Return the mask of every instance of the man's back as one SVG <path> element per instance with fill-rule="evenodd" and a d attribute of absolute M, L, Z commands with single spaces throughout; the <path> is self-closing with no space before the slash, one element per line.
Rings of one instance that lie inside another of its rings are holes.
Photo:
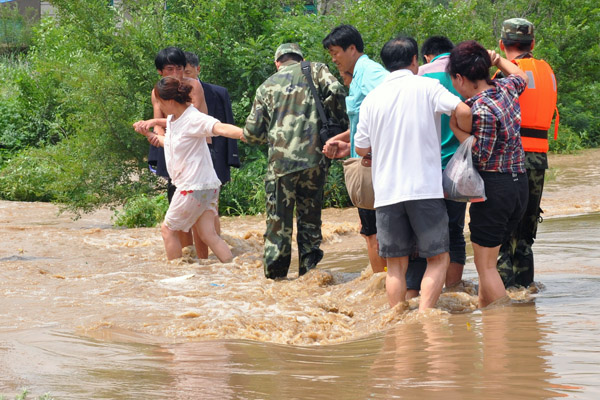
<path fill-rule="evenodd" d="M 268 78 L 258 89 L 252 110 L 246 122 L 246 136 L 249 143 L 269 143 L 269 165 L 267 173 L 267 180 L 282 176 L 289 173 L 316 166 L 324 161 L 319 136 L 320 121 L 315 102 L 299 62 L 290 61 L 283 64 L 277 73 Z M 335 120 L 345 119 L 344 109 L 345 90 L 323 63 L 311 63 L 311 70 L 314 83 L 321 96 L 325 109 L 329 110 Z"/>
<path fill-rule="evenodd" d="M 356 138 L 358 147 L 371 147 L 373 154 L 373 174 L 376 202 L 375 206 L 378 207 L 410 200 L 421 199 L 443 198 L 441 179 L 440 139 L 438 134 L 439 114 L 452 111 L 460 100 L 449 92 L 436 80 L 413 75 L 411 71 L 405 69 L 394 72 L 378 87 L 368 94 L 363 103 Z"/>

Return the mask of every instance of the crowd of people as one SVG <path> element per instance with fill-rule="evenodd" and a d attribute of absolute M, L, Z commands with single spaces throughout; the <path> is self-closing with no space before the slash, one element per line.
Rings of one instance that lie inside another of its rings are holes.
<path fill-rule="evenodd" d="M 198 56 L 171 46 L 159 52 L 154 63 L 161 78 L 151 93 L 155 118 L 134 123 L 134 129 L 147 137 L 151 145 L 149 161 L 155 173 L 168 178 L 169 208 L 161 229 L 168 260 L 181 257 L 183 247 L 194 243 L 198 257 L 207 258 L 209 247 L 222 263 L 232 259 L 230 248 L 219 236 L 218 197 L 220 186 L 230 180 L 229 166 L 239 166 L 236 140 L 268 145 L 268 167 L 265 179 L 266 205 L 266 228 L 264 248 L 264 274 L 269 279 L 286 279 L 290 267 L 294 214 L 297 221 L 298 272 L 300 276 L 317 267 L 322 257 L 321 215 L 324 187 L 331 159 L 363 157 L 362 164 L 371 171 L 375 201 L 373 209 L 358 208 L 361 235 L 365 238 L 370 265 L 374 273 L 386 273 L 386 289 L 390 307 L 420 295 L 419 311 L 434 307 L 445 285 L 448 289 L 461 283 L 466 258 L 465 225 L 466 203 L 445 198 L 441 175 L 461 143 L 473 136 L 472 161 L 485 185 L 485 201 L 471 203 L 469 230 L 479 282 L 479 307 L 501 302 L 507 297 L 505 288 L 514 285 L 528 286 L 533 283 L 533 254 L 531 250 L 541 212 L 540 205 L 544 172 L 547 167 L 548 132 L 556 107 L 556 81 L 551 67 L 531 55 L 535 42 L 532 23 L 515 17 L 503 22 L 499 45 L 506 58 L 472 40 L 455 45 L 442 35 L 428 38 L 419 50 L 416 40 L 402 35 L 388 41 L 379 52 L 383 66 L 365 55 L 361 34 L 351 25 L 338 25 L 322 40 L 345 85 L 341 85 L 325 63 L 305 62 L 301 48 L 293 42 L 279 45 L 273 58 L 277 71 L 259 86 L 244 128 L 234 126 L 227 89 L 200 81 Z M 324 108 L 330 122 L 348 129 L 324 141 L 319 107 Z M 493 79 L 489 73 L 492 67 L 499 69 Z"/>

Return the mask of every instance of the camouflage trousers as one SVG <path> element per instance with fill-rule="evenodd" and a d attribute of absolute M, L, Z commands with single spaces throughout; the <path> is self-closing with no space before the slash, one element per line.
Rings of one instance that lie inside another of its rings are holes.
<path fill-rule="evenodd" d="M 264 262 L 265 276 L 270 279 L 286 277 L 290 265 L 294 207 L 296 211 L 297 227 L 297 239 L 300 263 L 299 268 L 300 276 L 315 267 L 324 255 L 320 247 L 322 239 L 321 226 L 321 215 L 323 200 L 323 192 L 328 170 L 327 166 L 322 165 L 285 175 L 274 180 L 266 181 L 265 185 L 266 197 L 266 228 L 264 250 Z"/>
<path fill-rule="evenodd" d="M 527 172 L 529 188 L 529 198 L 526 210 L 516 229 L 511 233 L 509 238 L 501 246 L 497 265 L 497 269 L 503 281 L 505 287 L 518 286 L 528 287 L 534 280 L 534 258 L 532 248 L 536 236 L 538 223 L 542 220 L 540 215 L 542 212 L 540 206 L 543 189 L 545 169 L 528 169 Z"/>

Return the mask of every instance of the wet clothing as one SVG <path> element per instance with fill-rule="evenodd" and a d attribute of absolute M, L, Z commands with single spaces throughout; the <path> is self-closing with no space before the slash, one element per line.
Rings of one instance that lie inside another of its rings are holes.
<path fill-rule="evenodd" d="M 525 173 L 524 154 L 519 133 L 520 128 L 521 114 L 518 97 L 526 89 L 526 81 L 518 75 L 511 75 L 506 78 L 493 81 L 494 88 L 483 91 L 464 102 L 470 106 L 473 116 L 473 124 L 472 131 L 477 139 L 472 148 L 474 164 L 479 171 L 493 171 L 505 173 Z"/>
<path fill-rule="evenodd" d="M 300 264 L 299 271 L 301 275 L 314 268 L 323 256 L 323 251 L 319 249 L 322 241 L 321 224 L 321 214 L 323 199 L 323 192 L 328 170 L 327 165 L 320 165 L 315 167 L 294 172 L 265 182 L 266 202 L 266 228 L 264 250 L 264 258 L 265 276 L 272 279 L 286 277 L 290 267 L 294 208 L 296 212 L 297 226 L 297 241 Z"/>
<path fill-rule="evenodd" d="M 528 187 L 529 196 L 526 208 L 521 220 L 501 246 L 497 268 L 504 283 L 506 288 L 517 285 L 527 287 L 534 281 L 534 259 L 532 250 L 532 246 L 536 237 L 538 224 L 541 219 L 541 210 L 540 206 L 544 183 L 545 169 L 527 169 Z"/>
<path fill-rule="evenodd" d="M 192 227 L 198 220 L 205 211 L 211 211 L 217 214 L 217 209 L 219 193 L 219 188 L 214 189 L 194 190 L 179 190 L 175 193 L 165 216 L 164 224 L 170 229 L 177 231 L 189 232 Z"/>
<path fill-rule="evenodd" d="M 321 241 L 321 212 L 323 201 L 323 190 L 330 161 L 323 155 L 319 135 L 321 123 L 315 102 L 299 62 L 290 60 L 283 63 L 275 74 L 270 77 L 259 87 L 244 129 L 244 134 L 249 144 L 268 144 L 268 167 L 265 179 L 267 223 L 264 253 L 265 277 L 270 278 L 286 277 L 291 257 L 292 221 L 295 204 L 298 223 L 297 239 L 300 256 L 300 272 L 314 268 L 323 256 L 319 248 Z M 345 111 L 345 90 L 324 64 L 311 62 L 311 72 L 314 84 L 323 101 L 324 107 L 330 118 L 346 128 L 348 120 Z"/>
<path fill-rule="evenodd" d="M 357 208 L 361 224 L 360 234 L 365 236 L 369 236 L 373 235 L 377 233 L 376 220 L 376 214 L 375 210 Z"/>
<path fill-rule="evenodd" d="M 448 217 L 448 225 L 450 245 L 449 255 L 450 255 L 450 263 L 458 263 L 464 265 L 466 262 L 466 243 L 464 235 L 464 229 L 466 209 L 466 202 L 457 202 L 445 199 L 445 201 Z"/>

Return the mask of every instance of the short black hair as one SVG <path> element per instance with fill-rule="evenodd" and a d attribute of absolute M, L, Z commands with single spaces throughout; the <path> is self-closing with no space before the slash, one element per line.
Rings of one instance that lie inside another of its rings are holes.
<path fill-rule="evenodd" d="M 530 52 L 532 49 L 533 40 L 529 41 L 519 41 L 507 39 L 501 39 L 506 49 L 507 48 L 513 48 L 519 51 L 524 52 Z"/>
<path fill-rule="evenodd" d="M 165 66 L 169 65 L 173 65 L 185 67 L 186 65 L 186 58 L 184 52 L 180 49 L 176 47 L 171 46 L 160 50 L 155 59 L 155 65 L 157 70 L 163 70 Z"/>
<path fill-rule="evenodd" d="M 291 60 L 298 62 L 302 62 L 304 60 L 303 57 L 298 54 L 294 53 L 287 53 L 282 55 L 276 60 L 281 63 Z"/>
<path fill-rule="evenodd" d="M 406 36 L 399 36 L 388 41 L 383 47 L 380 53 L 380 57 L 386 69 L 391 72 L 408 67 L 412 62 L 415 56 L 418 56 L 418 46 L 416 41 L 414 38 Z"/>
<path fill-rule="evenodd" d="M 450 39 L 444 36 L 432 36 L 425 40 L 425 41 L 421 47 L 421 55 L 425 63 L 425 55 L 432 56 L 437 56 L 446 53 L 450 53 L 454 47 L 454 45 Z"/>
<path fill-rule="evenodd" d="M 199 59 L 197 55 L 194 53 L 185 51 L 186 66 L 188 64 L 194 67 L 198 67 L 199 65 Z"/>
<path fill-rule="evenodd" d="M 358 52 L 363 53 L 364 51 L 364 45 L 362 37 L 356 28 L 351 25 L 344 24 L 336 27 L 322 40 L 323 48 L 328 49 L 333 46 L 340 46 L 344 51 L 351 45 L 355 45 Z"/>

